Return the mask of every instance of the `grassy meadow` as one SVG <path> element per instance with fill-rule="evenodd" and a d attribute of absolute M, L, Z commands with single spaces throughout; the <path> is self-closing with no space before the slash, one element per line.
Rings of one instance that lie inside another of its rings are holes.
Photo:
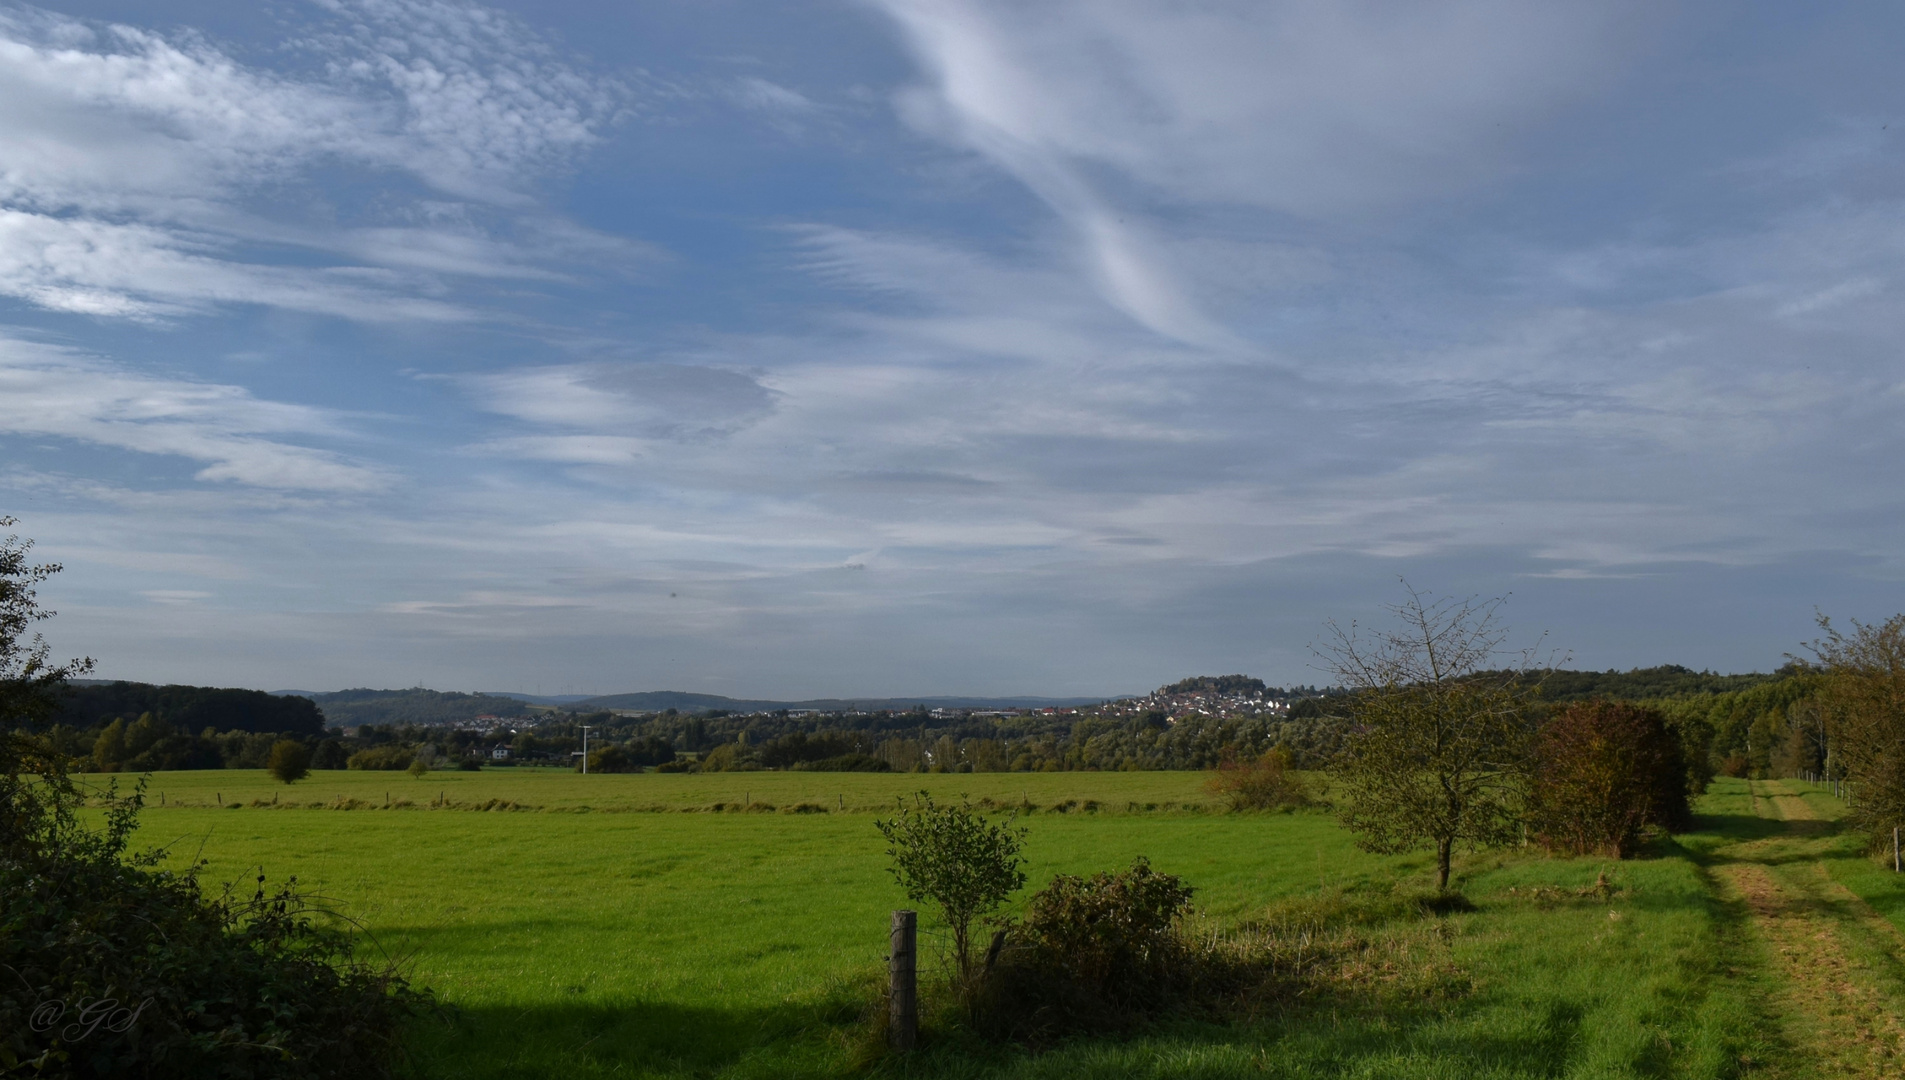
<path fill-rule="evenodd" d="M 1467 856 L 1457 874 L 1475 909 L 1436 917 L 1383 899 L 1431 885 L 1429 858 L 1369 856 L 1324 813 L 1226 813 L 1203 791 L 1203 775 L 1163 772 L 922 775 L 783 773 L 582 776 L 553 770 L 503 769 L 472 773 L 321 773 L 288 789 L 255 772 L 164 773 L 152 777 L 141 839 L 166 846 L 176 861 L 204 858 L 210 883 L 293 876 L 359 923 L 450 1009 L 417 1029 L 413 1055 L 420 1074 L 445 1077 L 991 1077 L 1531 1077 L 1813 1075 L 1806 1028 L 1795 1027 L 1776 934 L 1756 923 L 1754 900 L 1729 886 L 1733 868 L 1820 866 L 1818 888 L 1852 889 L 1885 918 L 1905 917 L 1905 891 L 1834 831 L 1837 801 L 1797 784 L 1776 799 L 1761 782 L 1721 781 L 1703 803 L 1700 829 L 1628 862 L 1558 859 L 1523 850 Z M 1196 886 L 1200 911 L 1215 926 L 1241 925 L 1275 914 L 1368 921 L 1372 949 L 1345 992 L 1288 1000 L 1235 1025 L 1174 1021 L 1129 1038 L 1081 1040 L 1038 1052 L 986 1046 L 944 1029 L 910 1060 L 880 1059 L 866 1011 L 878 993 L 888 911 L 907 904 L 887 874 L 875 814 L 920 787 L 940 798 L 1027 807 L 1029 879 L 1123 867 L 1139 854 Z M 1897 949 L 1858 954 L 1879 996 L 1898 992 Z M 1604 872 L 1618 893 L 1581 895 Z"/>

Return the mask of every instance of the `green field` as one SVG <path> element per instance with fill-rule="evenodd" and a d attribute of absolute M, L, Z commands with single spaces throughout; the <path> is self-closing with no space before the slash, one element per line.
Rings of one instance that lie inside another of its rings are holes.
<path fill-rule="evenodd" d="M 364 926 L 454 1013 L 420 1025 L 414 1041 L 418 1069 L 440 1077 L 667 1076 L 1356 1077 L 1732 1076 L 1765 1068 L 1778 1075 L 1810 1075 L 1808 1032 L 1781 998 L 1788 979 L 1751 907 L 1728 891 L 1739 866 L 1790 875 L 1794 849 L 1894 919 L 1905 913 L 1905 892 L 1822 822 L 1783 822 L 1779 813 L 1837 815 L 1836 803 L 1816 792 L 1789 801 L 1751 795 L 1743 781 L 1721 781 L 1703 805 L 1702 830 L 1629 862 L 1551 859 L 1524 850 L 1467 857 L 1457 872 L 1477 910 L 1444 917 L 1397 916 L 1389 930 L 1451 978 L 1437 995 L 1394 993 L 1295 1001 L 1239 1025 L 1175 1022 L 1127 1039 L 1081 1041 L 1036 1054 L 944 1036 L 908 1061 L 866 1061 L 864 1011 L 881 967 L 888 911 L 906 903 L 888 877 L 873 812 L 923 786 L 936 796 L 1028 805 L 1030 878 L 1121 867 L 1139 854 L 1197 887 L 1199 907 L 1216 924 L 1235 924 L 1302 897 L 1373 896 L 1428 884 L 1428 858 L 1367 856 L 1324 813 L 1230 814 L 1210 802 L 1196 773 L 1109 773 L 914 775 L 787 773 L 591 776 L 516 768 L 472 773 L 322 773 L 289 789 L 253 772 L 164 773 L 153 777 L 142 839 L 209 862 L 207 881 L 294 875 Z M 1898 992 L 1896 950 L 1860 954 L 1877 994 Z M 1604 871 L 1623 891 L 1611 901 L 1574 895 Z"/>

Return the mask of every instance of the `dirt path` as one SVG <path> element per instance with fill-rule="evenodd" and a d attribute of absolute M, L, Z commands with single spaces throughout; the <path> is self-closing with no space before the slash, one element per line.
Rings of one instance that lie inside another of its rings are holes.
<path fill-rule="evenodd" d="M 1881 986 L 1867 959 L 1875 945 L 1896 959 L 1905 949 L 1897 931 L 1848 890 L 1831 880 L 1818 856 L 1829 841 L 1831 822 L 1822 820 L 1793 785 L 1778 781 L 1754 781 L 1753 788 L 1755 813 L 1789 823 L 1783 834 L 1729 846 L 1715 853 L 1725 861 L 1714 869 L 1725 888 L 1750 909 L 1756 929 L 1766 942 L 1785 984 L 1772 1003 L 1805 1075 L 1895 1078 L 1905 1074 L 1905 1022 L 1900 1021 L 1900 1003 Z"/>

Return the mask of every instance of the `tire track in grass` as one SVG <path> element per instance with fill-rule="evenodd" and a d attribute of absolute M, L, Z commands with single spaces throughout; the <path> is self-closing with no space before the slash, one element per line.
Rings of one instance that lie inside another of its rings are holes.
<path fill-rule="evenodd" d="M 1785 982 L 1772 1003 L 1799 1062 L 1814 1066 L 1803 1071 L 1822 1076 L 1897 1077 L 1905 1073 L 1905 1024 L 1899 1020 L 1899 1002 L 1885 990 L 1851 944 L 1877 945 L 1895 962 L 1901 952 L 1898 934 L 1854 895 L 1832 880 L 1817 857 L 1833 831 L 1831 822 L 1820 819 L 1808 803 L 1781 783 L 1754 781 L 1754 811 L 1789 822 L 1785 835 L 1731 845 L 1715 853 L 1728 862 L 1715 868 L 1719 880 L 1751 911 L 1753 927 L 1766 942 Z"/>

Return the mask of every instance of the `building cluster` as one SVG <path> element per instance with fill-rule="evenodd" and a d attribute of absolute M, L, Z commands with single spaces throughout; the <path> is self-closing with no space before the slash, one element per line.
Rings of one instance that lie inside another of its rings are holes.
<path fill-rule="evenodd" d="M 1277 718 L 1288 714 L 1292 701 L 1263 691 L 1249 690 L 1238 693 L 1226 693 L 1210 690 L 1172 693 L 1160 691 L 1141 697 L 1122 699 L 1108 703 L 1100 709 L 1101 714 L 1111 717 L 1129 717 L 1161 712 L 1172 723 L 1189 715 L 1215 718 L 1240 716 Z"/>

